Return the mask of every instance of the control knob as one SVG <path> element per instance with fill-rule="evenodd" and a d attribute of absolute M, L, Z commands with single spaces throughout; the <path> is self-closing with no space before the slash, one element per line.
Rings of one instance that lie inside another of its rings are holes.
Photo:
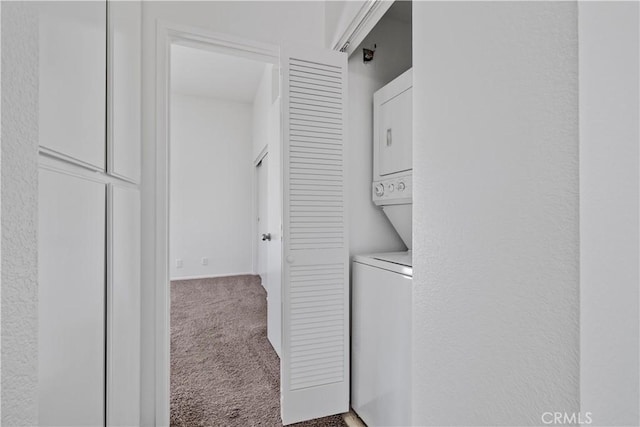
<path fill-rule="evenodd" d="M 397 186 L 398 191 L 404 191 L 406 187 L 405 183 L 401 181 L 401 182 L 398 183 Z"/>
<path fill-rule="evenodd" d="M 375 193 L 376 196 L 380 197 L 384 195 L 384 185 L 379 183 L 377 184 L 376 184 L 374 189 Z"/>

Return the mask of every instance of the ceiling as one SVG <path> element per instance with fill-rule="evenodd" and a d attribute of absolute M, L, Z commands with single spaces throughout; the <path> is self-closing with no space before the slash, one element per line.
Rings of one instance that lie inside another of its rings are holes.
<path fill-rule="evenodd" d="M 230 101 L 252 103 L 266 65 L 265 63 L 255 61 L 247 59 L 179 45 L 171 45 L 171 88 L 172 92 L 189 95 L 203 96 Z"/>

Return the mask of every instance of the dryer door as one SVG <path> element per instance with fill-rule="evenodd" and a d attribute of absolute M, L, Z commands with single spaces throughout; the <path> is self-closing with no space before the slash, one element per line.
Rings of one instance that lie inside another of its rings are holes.
<path fill-rule="evenodd" d="M 380 171 L 380 175 L 384 176 L 395 173 L 407 171 L 412 169 L 412 90 L 410 88 L 405 91 L 384 102 L 380 106 L 380 113 L 377 132 L 379 132 L 380 142 L 378 146 L 379 151 L 378 155 Z"/>

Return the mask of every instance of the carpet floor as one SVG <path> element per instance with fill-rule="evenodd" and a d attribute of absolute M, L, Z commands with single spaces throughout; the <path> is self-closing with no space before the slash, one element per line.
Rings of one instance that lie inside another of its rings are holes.
<path fill-rule="evenodd" d="M 175 281 L 171 284 L 171 426 L 283 426 L 280 420 L 279 389 L 279 358 L 268 341 L 266 333 L 266 293 L 261 285 L 259 276 L 245 275 L 210 279 Z M 346 427 L 340 415 L 295 424 L 300 427 Z"/>

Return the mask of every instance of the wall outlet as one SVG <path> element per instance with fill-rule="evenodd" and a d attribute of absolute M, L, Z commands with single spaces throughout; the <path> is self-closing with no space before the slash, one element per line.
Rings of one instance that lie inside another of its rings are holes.
<path fill-rule="evenodd" d="M 176 268 L 182 268 L 183 266 L 183 260 L 181 259 L 176 259 Z"/>
<path fill-rule="evenodd" d="M 201 264 L 204 266 L 208 265 L 209 261 L 209 258 L 205 257 L 204 256 L 201 260 Z"/>

